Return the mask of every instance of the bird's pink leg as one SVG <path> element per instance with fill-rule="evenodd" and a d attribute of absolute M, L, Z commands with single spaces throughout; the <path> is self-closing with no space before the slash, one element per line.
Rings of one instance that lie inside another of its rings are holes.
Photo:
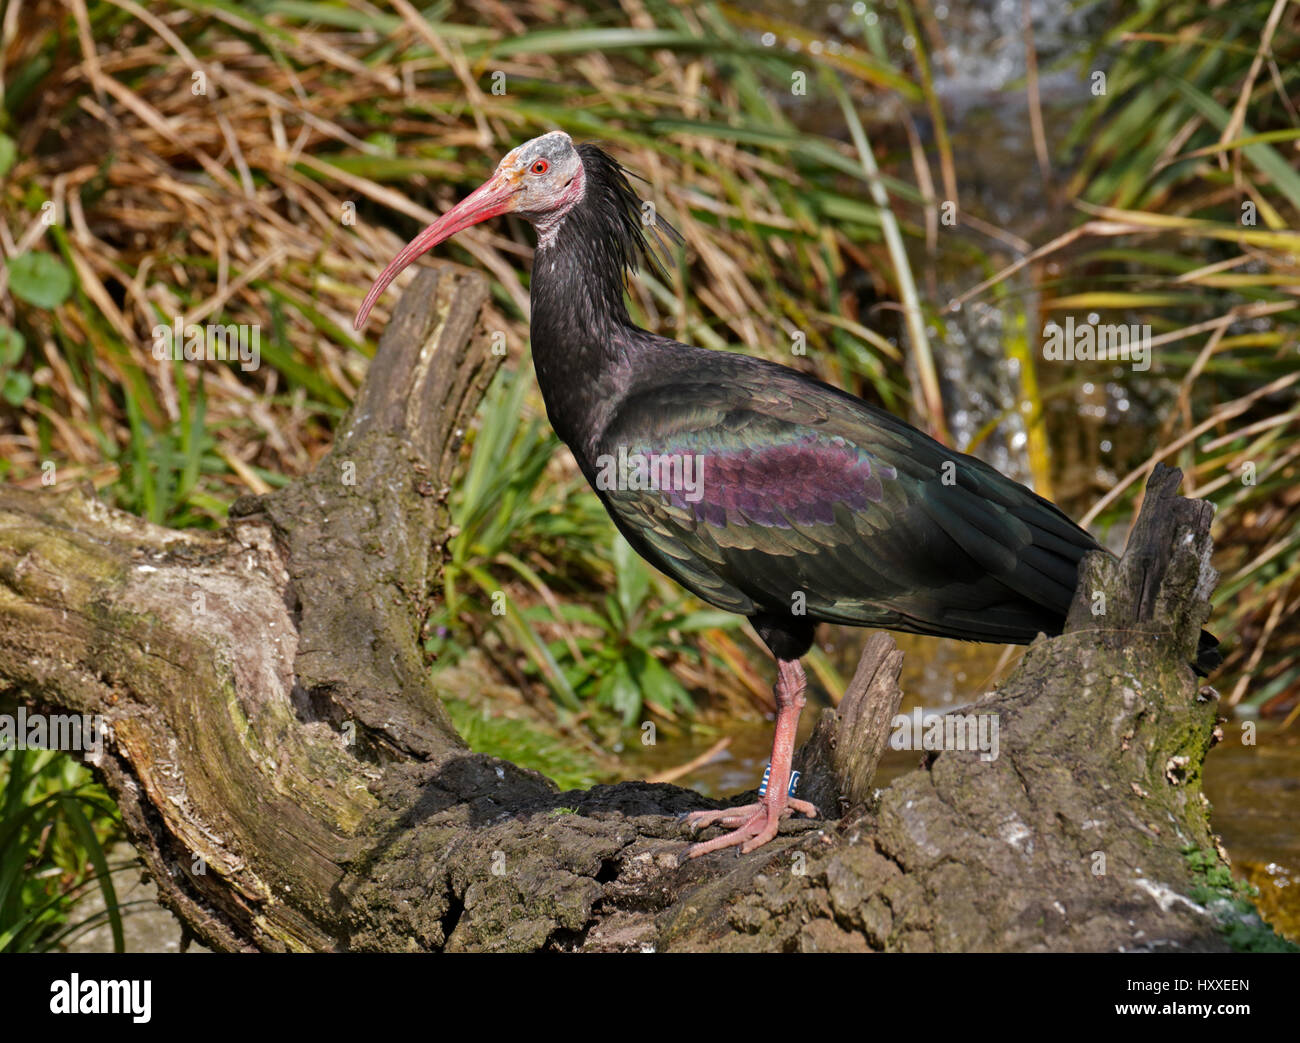
<path fill-rule="evenodd" d="M 741 845 L 741 853 L 748 853 L 775 838 L 781 819 L 796 811 L 815 818 L 818 810 L 811 803 L 789 797 L 788 793 L 794 748 L 800 713 L 805 704 L 806 676 L 799 660 L 778 660 L 778 678 L 774 689 L 777 703 L 776 725 L 768 784 L 764 797 L 756 804 L 716 811 L 696 812 L 687 816 L 687 824 L 694 830 L 715 824 L 736 829 L 712 840 L 695 844 L 686 850 L 685 857 L 692 858 L 727 847 Z"/>

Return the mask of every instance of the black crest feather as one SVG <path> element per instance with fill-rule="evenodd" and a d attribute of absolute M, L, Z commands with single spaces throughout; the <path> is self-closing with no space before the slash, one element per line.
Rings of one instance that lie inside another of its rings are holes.
<path fill-rule="evenodd" d="M 666 278 L 667 269 L 676 262 L 672 246 L 679 245 L 684 241 L 678 230 L 654 209 L 652 222 L 644 219 L 643 201 L 628 179 L 646 180 L 626 168 L 595 143 L 584 143 L 577 148 L 588 180 L 588 193 L 602 226 L 613 233 L 613 246 L 624 270 L 633 274 L 643 267 L 662 278 Z"/>

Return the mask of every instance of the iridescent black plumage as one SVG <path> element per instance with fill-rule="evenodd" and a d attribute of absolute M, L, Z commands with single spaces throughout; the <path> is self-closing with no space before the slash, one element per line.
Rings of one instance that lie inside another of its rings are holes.
<path fill-rule="evenodd" d="M 633 326 L 623 300 L 625 273 L 655 262 L 661 229 L 674 240 L 677 233 L 661 221 L 644 223 L 642 205 L 618 163 L 594 145 L 582 145 L 586 193 L 565 215 L 550 244 L 538 250 L 532 278 L 532 351 L 551 425 L 570 448 L 621 532 L 645 558 L 712 605 L 747 615 L 779 659 L 796 659 L 809 649 L 817 621 L 884 628 L 972 640 L 1025 643 L 1041 632 L 1059 634 L 1073 594 L 1080 557 L 1099 545 L 1055 506 L 977 459 L 946 448 L 905 423 L 853 396 L 791 369 L 744 355 L 692 348 Z M 608 487 L 608 460 L 623 455 L 702 459 L 703 481 L 694 500 L 682 491 Z M 1199 665 L 1207 670 L 1219 661 L 1212 636 L 1204 635 Z"/>

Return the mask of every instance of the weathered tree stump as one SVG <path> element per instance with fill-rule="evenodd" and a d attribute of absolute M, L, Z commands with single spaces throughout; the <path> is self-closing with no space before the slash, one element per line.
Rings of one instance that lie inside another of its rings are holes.
<path fill-rule="evenodd" d="M 1209 507 L 1176 497 L 1177 472 L 1156 472 L 1126 556 L 1090 555 L 1065 635 L 1036 641 L 1011 679 L 974 708 L 1000 720 L 1000 757 L 938 752 L 873 798 L 872 775 L 898 705 L 898 653 L 889 637 L 873 637 L 841 712 L 827 716 L 802 754 L 807 793 L 833 819 L 791 824 L 775 842 L 744 858 L 728 852 L 678 865 L 685 838 L 676 816 L 708 802 L 678 786 L 629 783 L 561 794 L 541 776 L 466 750 L 436 698 L 419 640 L 448 536 L 447 493 L 462 434 L 495 368 L 484 338 L 470 336 L 487 288 L 482 276 L 445 267 L 422 272 L 403 298 L 335 448 L 312 474 L 269 496 L 238 500 L 222 532 L 171 532 L 100 504 L 88 491 L 0 491 L 0 687 L 44 710 L 103 715 L 107 741 L 96 764 L 165 902 L 206 944 L 222 950 L 467 949 L 1217 949 L 1226 947 L 1217 920 L 1188 896 L 1196 881 L 1183 850 L 1214 848 L 1199 777 L 1217 713 L 1188 666 L 1215 578 L 1209 567 Z"/>

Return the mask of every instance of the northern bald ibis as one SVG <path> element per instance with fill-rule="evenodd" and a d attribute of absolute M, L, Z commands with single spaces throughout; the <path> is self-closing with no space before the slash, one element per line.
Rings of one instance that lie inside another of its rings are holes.
<path fill-rule="evenodd" d="M 621 165 L 595 144 L 575 145 L 567 134 L 554 130 L 507 153 L 489 180 L 414 238 L 378 277 L 354 322 L 361 330 L 376 299 L 408 264 L 458 231 L 497 215 L 517 213 L 534 225 L 538 239 L 530 291 L 532 353 L 547 415 L 625 538 L 644 558 L 711 605 L 745 615 L 777 659 L 775 736 L 766 791 L 759 804 L 687 816 L 693 828 L 717 824 L 733 830 L 687 850 L 690 857 L 737 844 L 746 853 L 770 841 L 792 810 L 815 817 L 816 808 L 788 793 L 793 749 L 806 681 L 800 658 L 810 649 L 819 621 L 979 641 L 1027 643 L 1040 633 L 1059 634 L 1075 589 L 1078 561 L 1099 544 L 1054 505 L 976 458 L 951 450 L 904 422 L 833 386 L 781 365 L 741 354 L 691 347 L 641 329 L 631 321 L 624 300 L 625 278 L 643 264 L 655 268 L 665 236 L 681 241 L 669 224 L 645 212 Z M 1200 667 L 1216 664 L 1213 638 L 1203 634 Z"/>

